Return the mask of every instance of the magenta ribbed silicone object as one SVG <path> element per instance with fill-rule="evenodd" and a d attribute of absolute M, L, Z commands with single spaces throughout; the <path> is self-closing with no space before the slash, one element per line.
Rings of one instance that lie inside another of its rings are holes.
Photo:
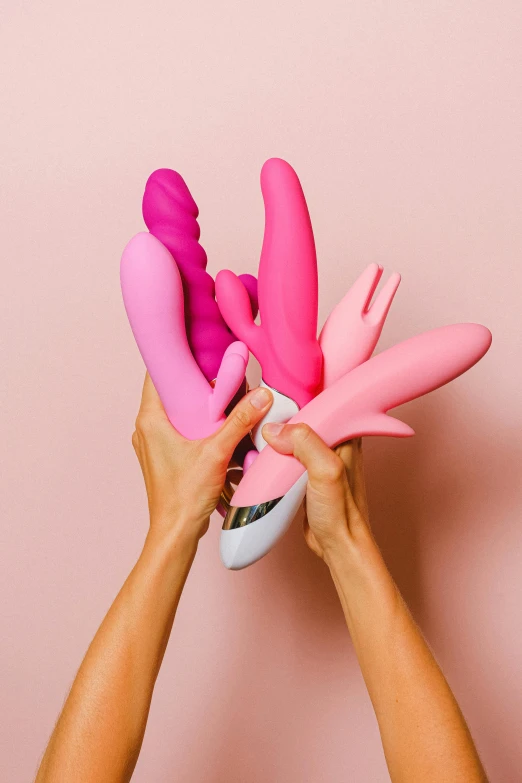
<path fill-rule="evenodd" d="M 143 216 L 148 229 L 169 251 L 175 260 L 182 279 L 185 299 L 185 317 L 188 340 L 195 360 L 209 382 L 215 379 L 226 348 L 236 339 L 225 324 L 215 300 L 213 277 L 206 271 L 207 259 L 205 251 L 199 242 L 200 232 L 198 221 L 198 208 L 185 182 L 178 172 L 168 169 L 159 169 L 151 174 L 147 182 L 143 199 Z M 257 311 L 256 279 L 251 275 L 241 275 L 255 311 Z"/>

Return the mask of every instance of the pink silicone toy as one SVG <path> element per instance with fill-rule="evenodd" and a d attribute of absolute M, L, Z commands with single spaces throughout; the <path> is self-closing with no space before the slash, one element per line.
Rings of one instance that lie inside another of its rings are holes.
<path fill-rule="evenodd" d="M 281 159 L 273 158 L 265 162 L 261 174 L 261 185 L 265 208 L 265 229 L 258 278 L 258 294 L 261 325 L 255 325 L 247 291 L 235 274 L 227 270 L 220 271 L 216 279 L 216 294 L 219 307 L 230 329 L 245 343 L 261 364 L 263 380 L 270 387 L 302 407 L 317 393 L 320 387 L 322 367 L 322 355 L 317 339 L 318 284 L 315 247 L 311 223 L 304 195 L 298 177 L 290 165 Z"/>
<path fill-rule="evenodd" d="M 332 447 L 347 440 L 364 435 L 390 435 L 398 437 L 413 436 L 414 432 L 407 424 L 386 415 L 387 411 L 430 392 L 454 379 L 474 365 L 487 351 L 491 342 L 491 334 L 486 327 L 476 324 L 459 324 L 438 328 L 406 340 L 379 354 L 353 370 L 320 394 L 291 419 L 289 423 L 306 422 Z M 232 499 L 234 506 L 254 505 L 283 496 L 304 472 L 302 464 L 293 457 L 279 454 L 267 446 L 244 477 Z"/>
<path fill-rule="evenodd" d="M 387 435 L 405 437 L 415 434 L 408 425 L 385 414 L 391 409 L 427 393 L 447 383 L 474 365 L 487 351 L 491 342 L 491 334 L 485 327 L 475 324 L 461 324 L 439 328 L 404 341 L 361 364 L 318 395 L 291 419 L 290 423 L 305 422 L 332 447 L 341 442 L 364 435 Z M 287 530 L 304 497 L 307 478 L 303 465 L 293 457 L 277 453 L 267 445 L 248 469 L 233 496 L 221 535 L 220 547 L 222 560 L 228 568 L 239 569 L 249 565 L 264 556 Z"/>
<path fill-rule="evenodd" d="M 370 358 L 381 334 L 385 321 L 401 279 L 399 273 L 393 273 L 376 298 L 374 302 L 370 304 L 373 295 L 382 276 L 383 267 L 373 263 L 363 272 L 331 313 L 324 325 L 319 338 L 319 343 L 323 353 L 323 388 L 327 388 L 344 375 Z"/>
<path fill-rule="evenodd" d="M 386 415 L 389 410 L 440 387 L 473 366 L 488 351 L 492 334 L 477 323 L 446 326 L 411 338 L 370 359 L 401 279 L 394 272 L 371 305 L 383 268 L 374 263 L 364 271 L 329 316 L 317 341 L 317 268 L 312 228 L 302 189 L 294 170 L 281 159 L 270 159 L 262 168 L 261 183 L 265 208 L 265 228 L 259 272 L 260 327 L 255 325 L 255 278 L 222 271 L 216 281 L 217 308 L 212 278 L 206 272 L 206 255 L 199 243 L 198 209 L 180 175 L 168 169 L 157 170 L 147 181 L 143 204 L 144 217 L 151 233 L 140 233 L 129 242 L 121 258 L 121 284 L 126 309 L 137 344 L 172 424 L 185 436 L 193 439 L 208 436 L 222 424 L 225 410 L 242 385 L 249 354 L 245 344 L 234 340 L 219 311 L 232 331 L 246 342 L 261 364 L 264 383 L 274 390 L 274 404 L 267 420 L 306 422 L 331 446 L 362 435 L 410 436 L 415 433 L 406 423 Z M 305 494 L 307 477 L 303 465 L 292 457 L 278 454 L 268 446 L 259 454 L 251 450 L 245 456 L 243 478 L 234 494 L 221 534 L 221 556 L 228 568 L 242 568 L 261 558 L 286 531 Z M 265 445 L 259 431 L 253 431 L 254 443 L 260 450 Z"/>
<path fill-rule="evenodd" d="M 225 410 L 237 391 L 244 378 L 248 355 L 247 347 L 241 342 L 230 343 L 224 351 L 220 365 L 216 370 L 217 379 L 213 388 L 203 374 L 193 356 L 187 340 L 184 313 L 184 298 L 181 277 L 174 259 L 161 242 L 149 233 L 141 232 L 131 239 L 123 251 L 120 271 L 122 291 L 126 310 L 136 342 L 170 421 L 176 429 L 189 439 L 196 439 L 208 436 L 223 423 Z"/>
<path fill-rule="evenodd" d="M 214 281 L 206 270 L 207 260 L 205 251 L 199 243 L 200 231 L 198 221 L 198 208 L 186 184 L 180 174 L 170 169 L 158 169 L 151 174 L 146 184 L 142 207 L 144 220 L 151 234 L 161 241 L 170 252 L 175 260 L 182 278 L 185 297 L 185 317 L 188 341 L 195 359 L 207 380 L 211 381 L 216 378 L 224 353 L 235 339 L 224 322 L 214 297 Z M 239 276 L 248 294 L 250 305 L 257 314 L 257 280 L 251 275 L 246 274 Z"/>

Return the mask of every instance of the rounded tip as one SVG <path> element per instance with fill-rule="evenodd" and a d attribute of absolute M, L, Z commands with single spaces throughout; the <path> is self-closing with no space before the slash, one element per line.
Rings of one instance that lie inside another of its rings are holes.
<path fill-rule="evenodd" d="M 492 343 L 492 334 L 490 330 L 486 327 L 482 325 L 478 324 L 476 325 L 480 328 L 482 333 L 482 337 L 484 349 L 484 354 L 488 351 Z"/>
<path fill-rule="evenodd" d="M 250 449 L 245 456 L 243 464 L 243 473 L 247 473 L 246 472 L 252 465 L 257 457 L 259 453 L 256 449 Z"/>
<path fill-rule="evenodd" d="M 476 323 L 466 323 L 461 325 L 465 331 L 469 334 L 473 332 L 476 341 L 477 349 L 481 352 L 481 356 L 487 352 L 492 342 L 492 333 L 486 326 Z"/>
<path fill-rule="evenodd" d="M 262 167 L 262 171 L 267 171 L 271 169 L 284 168 L 291 168 L 290 164 L 287 163 L 284 159 L 277 157 L 271 157 L 265 161 Z"/>
<path fill-rule="evenodd" d="M 128 242 L 123 251 L 123 256 L 127 257 L 130 254 L 134 254 L 138 255 L 152 251 L 164 252 L 166 249 L 159 240 L 147 231 L 142 231 L 134 235 Z"/>
<path fill-rule="evenodd" d="M 270 158 L 263 164 L 260 177 L 262 187 L 273 182 L 275 185 L 282 180 L 294 179 L 298 179 L 296 172 L 290 164 L 281 158 L 273 157 L 275 158 Z"/>
<path fill-rule="evenodd" d="M 147 180 L 143 198 L 143 211 L 146 222 L 154 219 L 156 211 L 161 216 L 166 209 L 175 204 L 197 218 L 199 213 L 198 208 L 183 177 L 176 171 L 166 168 L 154 170 Z"/>
<path fill-rule="evenodd" d="M 223 565 L 230 570 L 239 570 L 249 564 L 248 562 L 242 565 L 240 560 L 237 557 L 238 543 L 238 537 L 233 535 L 235 531 L 222 531 L 220 541 L 220 555 Z"/>
<path fill-rule="evenodd" d="M 229 356 L 233 354 L 235 355 L 239 355 L 244 362 L 247 363 L 249 358 L 249 352 L 248 348 L 244 342 L 240 341 L 235 341 L 227 347 L 224 355 Z"/>

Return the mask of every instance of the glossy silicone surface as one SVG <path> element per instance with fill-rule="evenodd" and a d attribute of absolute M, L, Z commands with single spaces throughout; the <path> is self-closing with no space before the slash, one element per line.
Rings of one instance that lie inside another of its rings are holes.
<path fill-rule="evenodd" d="M 264 382 L 302 407 L 319 391 L 322 372 L 322 355 L 317 339 L 318 286 L 316 253 L 311 223 L 304 195 L 298 178 L 292 167 L 282 159 L 272 158 L 264 164 L 261 174 L 261 185 L 265 208 L 265 230 L 258 276 L 259 309 L 261 324 L 255 325 L 247 290 L 232 271 L 222 270 L 216 277 L 216 295 L 221 312 L 231 330 L 244 341 L 260 363 Z"/>
<path fill-rule="evenodd" d="M 159 169 L 152 173 L 146 184 L 142 207 L 144 220 L 150 232 L 165 245 L 175 260 L 182 278 L 185 297 L 185 317 L 188 341 L 195 359 L 207 380 L 211 381 L 215 379 L 225 351 L 235 339 L 223 320 L 215 299 L 214 280 L 206 270 L 207 258 L 205 251 L 199 242 L 200 232 L 198 221 L 198 208 L 185 182 L 179 173 L 170 169 Z M 253 275 L 241 275 L 241 279 L 248 294 L 249 302 L 255 314 L 257 311 L 257 283 Z"/>
<path fill-rule="evenodd" d="M 188 342 L 185 327 L 183 286 L 177 266 L 171 255 L 161 242 L 149 233 L 141 232 L 131 239 L 122 255 L 120 271 L 122 291 L 126 310 L 133 333 L 146 366 L 173 426 L 187 438 L 195 439 L 207 436 L 217 429 L 224 419 L 224 412 L 243 380 L 248 359 L 248 350 L 242 342 L 236 342 L 229 344 L 216 371 L 217 379 L 213 389 L 195 361 Z"/>
<path fill-rule="evenodd" d="M 387 435 L 403 437 L 415 434 L 410 427 L 397 419 L 387 416 L 386 412 L 400 405 L 423 395 L 449 382 L 474 365 L 487 351 L 491 343 L 491 334 L 486 327 L 475 324 L 459 324 L 435 329 L 400 343 L 365 362 L 338 380 L 309 403 L 291 419 L 289 423 L 306 422 L 331 446 L 352 438 L 364 435 Z M 242 479 L 231 501 L 233 506 L 252 506 L 283 496 L 304 472 L 303 466 L 293 457 L 277 453 L 268 445 L 261 452 Z"/>

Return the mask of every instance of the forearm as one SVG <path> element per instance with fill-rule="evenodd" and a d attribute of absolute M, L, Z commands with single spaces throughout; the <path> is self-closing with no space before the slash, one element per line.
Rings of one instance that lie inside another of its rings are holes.
<path fill-rule="evenodd" d="M 439 782 L 443 780 L 470 782 L 486 780 L 470 735 L 457 703 L 441 671 L 406 606 L 383 561 L 382 557 L 369 532 L 363 532 L 356 543 L 347 538 L 330 552 L 327 561 L 342 604 L 348 627 L 379 725 L 385 755 L 393 783 Z"/>
<path fill-rule="evenodd" d="M 169 534 L 155 540 L 149 535 L 139 559 L 103 621 L 86 654 L 74 682 L 45 754 L 36 779 L 37 783 L 63 783 L 80 780 L 84 783 L 109 783 L 129 780 L 137 760 L 144 733 L 154 686 L 170 633 L 179 599 L 197 547 L 195 540 Z"/>

